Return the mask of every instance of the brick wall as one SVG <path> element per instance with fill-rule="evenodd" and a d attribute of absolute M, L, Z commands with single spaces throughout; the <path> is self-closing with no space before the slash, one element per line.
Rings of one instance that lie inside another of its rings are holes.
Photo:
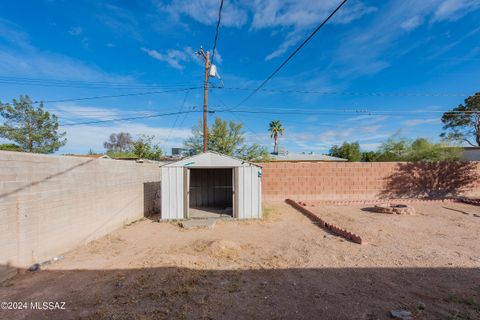
<path fill-rule="evenodd" d="M 0 280 L 6 277 L 5 270 L 13 270 L 17 267 L 27 267 L 35 263 L 44 261 L 80 245 L 104 235 L 119 227 L 142 217 L 154 211 L 154 200 L 156 192 L 160 186 L 160 168 L 154 164 L 104 159 L 91 159 L 61 156 L 41 155 L 0 151 Z"/>
<path fill-rule="evenodd" d="M 480 196 L 480 162 L 448 163 L 437 162 L 427 163 L 408 163 L 386 162 L 362 163 L 323 162 L 311 163 L 306 162 L 302 163 L 273 162 L 262 164 L 263 170 L 263 199 L 281 200 L 291 197 L 296 199 L 337 200 L 368 200 L 382 198 L 419 198 L 423 197 L 438 198 L 463 195 L 472 196 Z"/>

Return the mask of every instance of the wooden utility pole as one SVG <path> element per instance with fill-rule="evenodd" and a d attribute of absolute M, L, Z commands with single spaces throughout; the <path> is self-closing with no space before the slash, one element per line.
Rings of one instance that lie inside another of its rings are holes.
<path fill-rule="evenodd" d="M 203 115 L 203 152 L 207 152 L 208 134 L 207 112 L 208 98 L 208 83 L 209 79 L 210 59 L 210 55 L 208 50 L 205 55 L 204 53 L 203 55 L 205 59 L 205 71 L 204 90 L 204 94 Z M 203 54 L 203 49 L 202 52 Z"/>

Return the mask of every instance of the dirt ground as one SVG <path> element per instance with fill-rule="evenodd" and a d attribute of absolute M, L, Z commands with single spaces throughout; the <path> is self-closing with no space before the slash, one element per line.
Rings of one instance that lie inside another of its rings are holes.
<path fill-rule="evenodd" d="M 364 211 L 365 206 L 318 206 L 311 208 L 325 220 L 339 225 L 361 236 L 366 243 L 358 245 L 329 234 L 284 202 L 266 202 L 268 217 L 262 221 L 221 221 L 211 230 L 183 230 L 173 223 L 159 223 L 146 219 L 127 226 L 105 237 L 65 254 L 65 258 L 36 272 L 24 272 L 0 286 L 0 301 L 65 301 L 66 310 L 0 310 L 0 319 L 309 319 L 386 319 L 390 310 L 405 309 L 411 311 L 416 319 L 480 319 L 480 217 L 480 207 L 456 203 L 412 203 L 418 213 L 410 216 L 390 215 Z"/>

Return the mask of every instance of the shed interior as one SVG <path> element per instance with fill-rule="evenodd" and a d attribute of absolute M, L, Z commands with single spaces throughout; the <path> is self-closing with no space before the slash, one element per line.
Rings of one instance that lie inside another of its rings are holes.
<path fill-rule="evenodd" d="M 189 218 L 210 218 L 233 217 L 233 168 L 190 168 L 189 195 Z"/>

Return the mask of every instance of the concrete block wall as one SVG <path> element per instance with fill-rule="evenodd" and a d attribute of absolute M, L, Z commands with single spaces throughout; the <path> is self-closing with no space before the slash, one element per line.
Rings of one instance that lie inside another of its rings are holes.
<path fill-rule="evenodd" d="M 11 271 L 18 267 L 23 268 L 52 258 L 75 247 L 100 237 L 125 224 L 138 219 L 153 212 L 155 195 L 160 186 L 160 167 L 155 164 L 105 159 L 96 159 L 22 153 L 0 151 L 0 267 L 0 281 L 4 272 Z"/>
<path fill-rule="evenodd" d="M 450 163 L 435 162 L 427 163 L 377 162 L 368 163 L 351 162 L 271 162 L 262 164 L 263 172 L 263 198 L 267 200 L 283 200 L 289 197 L 298 200 L 371 200 L 381 198 L 399 198 L 444 197 L 458 195 L 472 196 L 476 197 L 480 196 L 480 162 Z"/>

